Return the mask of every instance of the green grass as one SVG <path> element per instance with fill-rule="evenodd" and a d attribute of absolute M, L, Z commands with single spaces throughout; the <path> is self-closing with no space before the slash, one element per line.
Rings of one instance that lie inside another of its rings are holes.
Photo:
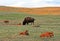
<path fill-rule="evenodd" d="M 33 25 L 29 25 L 31 24 L 27 25 L 23 26 L 24 25 L 19 26 L 15 25 L 7 25 L 2 22 L 0 22 L 0 41 L 44 41 L 42 40 L 47 41 L 53 41 L 53 40 L 54 39 L 54 41 L 59 41 L 60 41 L 60 31 L 59 33 L 60 29 L 60 15 L 32 15 L 23 13 L 13 12 L 0 12 L 0 20 L 11 20 L 10 23 L 11 24 L 16 24 L 20 22 L 22 23 L 23 19 L 28 16 L 30 16 L 36 19 L 35 22 L 35 24 Z M 42 39 L 38 36 L 42 33 L 43 33 L 47 31 L 53 31 L 55 36 L 54 37 L 54 38 L 43 39 Z M 21 32 L 25 30 L 29 30 L 29 34 L 31 35 L 28 36 L 21 36 L 20 37 L 19 32 Z M 40 27 L 33 27 L 36 25 L 40 25 Z M 3 24 L 4 24 L 4 25 L 3 26 Z"/>

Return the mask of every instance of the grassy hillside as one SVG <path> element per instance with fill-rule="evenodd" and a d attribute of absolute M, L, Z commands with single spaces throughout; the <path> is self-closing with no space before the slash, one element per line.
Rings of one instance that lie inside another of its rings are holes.
<path fill-rule="evenodd" d="M 53 41 L 54 38 L 54 41 L 60 41 L 60 31 L 59 33 L 60 29 L 60 15 L 33 15 L 24 13 L 14 12 L 0 12 L 0 41 Z M 17 26 L 19 25 L 12 25 L 12 24 L 22 23 L 23 19 L 28 16 L 29 16 L 30 16 L 36 19 L 35 22 L 35 24 L 33 25 L 29 25 L 31 24 L 27 25 L 23 26 L 24 25 Z M 39 37 L 41 33 L 43 33 L 47 31 L 53 31 L 54 33 L 54 37 L 50 38 L 45 39 L 47 38 L 43 38 L 43 39 Z M 31 35 L 28 36 L 20 36 L 19 33 L 23 31 L 26 31 L 24 30 L 29 30 L 29 34 Z M 5 20 L 9 20 L 10 21 L 9 24 L 5 24 L 3 21 Z M 34 27 L 38 25 L 39 25 L 41 27 Z M 11 25 L 10 25 L 10 24 L 11 24 Z"/>
<path fill-rule="evenodd" d="M 20 8 L 15 7 L 17 8 L 13 7 L 8 7 L 0 6 L 0 11 L 4 11 L 11 12 L 22 12 L 30 14 L 35 14 L 46 15 L 50 14 L 51 15 L 60 15 L 60 7 L 51 7 L 39 8 L 24 8 L 20 7 Z"/>

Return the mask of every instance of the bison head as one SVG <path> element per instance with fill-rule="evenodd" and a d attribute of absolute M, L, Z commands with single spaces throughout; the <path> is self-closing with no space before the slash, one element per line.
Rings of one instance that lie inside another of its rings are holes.
<path fill-rule="evenodd" d="M 25 23 L 27 22 L 23 21 L 23 25 L 27 24 Z"/>

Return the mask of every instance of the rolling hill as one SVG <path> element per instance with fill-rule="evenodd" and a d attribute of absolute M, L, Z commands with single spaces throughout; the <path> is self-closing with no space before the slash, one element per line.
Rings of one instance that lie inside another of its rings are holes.
<path fill-rule="evenodd" d="M 16 7 L 12 7 L 0 6 L 0 12 L 4 11 L 5 12 L 21 12 L 30 14 L 34 14 L 45 15 L 49 15 L 47 14 L 52 15 L 60 15 L 60 7 L 50 7 L 38 8 L 28 8 Z"/>

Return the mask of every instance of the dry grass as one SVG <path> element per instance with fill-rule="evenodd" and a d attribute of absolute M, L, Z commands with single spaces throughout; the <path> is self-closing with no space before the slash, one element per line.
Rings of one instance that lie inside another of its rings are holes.
<path fill-rule="evenodd" d="M 43 15 L 60 15 L 60 7 L 51 7 L 39 8 L 21 8 L 9 7 L 0 7 L 0 11 L 4 11 L 11 12 L 22 12 L 30 14 L 34 14 Z"/>

